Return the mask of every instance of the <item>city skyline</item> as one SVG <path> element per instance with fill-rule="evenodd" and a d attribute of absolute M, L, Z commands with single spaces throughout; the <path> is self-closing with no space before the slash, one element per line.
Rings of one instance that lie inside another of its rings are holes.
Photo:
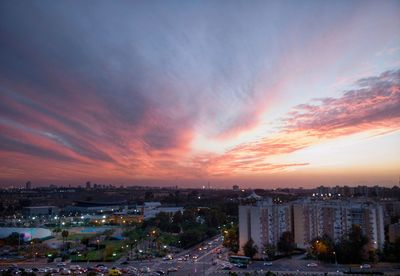
<path fill-rule="evenodd" d="M 86 181 L 119 185 L 177 185 L 181 187 L 200 187 L 210 182 L 215 187 L 228 187 L 237 184 L 244 188 L 311 187 L 322 185 L 374 185 L 391 186 L 399 184 L 400 165 L 400 3 L 396 1 L 336 1 L 331 3 L 314 1 L 194 2 L 170 1 L 166 2 L 124 1 L 116 3 L 98 1 L 95 5 L 75 1 L 18 3 L 6 1 L 0 3 L 0 164 L 0 186 L 23 184 L 30 179 L 35 185 L 60 184 L 83 185 Z"/>

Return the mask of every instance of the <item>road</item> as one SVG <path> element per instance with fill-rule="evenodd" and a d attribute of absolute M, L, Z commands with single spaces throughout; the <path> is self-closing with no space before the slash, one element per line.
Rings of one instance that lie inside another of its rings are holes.
<path fill-rule="evenodd" d="M 129 261 L 129 263 L 124 265 L 120 264 L 102 263 L 110 268 L 116 266 L 121 268 L 132 267 L 139 269 L 148 267 L 152 272 L 162 270 L 166 272 L 170 268 L 176 268 L 177 271 L 168 273 L 171 275 L 181 276 L 200 275 L 228 275 L 229 271 L 221 269 L 227 264 L 228 251 L 222 247 L 222 236 L 218 236 L 206 241 L 199 245 L 184 251 L 174 256 L 173 260 L 163 260 L 160 258 L 152 260 L 142 261 Z M 328 275 L 343 275 L 342 272 L 347 271 L 351 268 L 352 271 L 380 271 L 385 272 L 385 275 L 400 275 L 400 269 L 394 264 L 376 264 L 370 269 L 361 270 L 357 265 L 350 266 L 345 265 L 325 264 L 308 260 L 304 260 L 304 256 L 300 255 L 273 261 L 270 266 L 265 266 L 263 261 L 253 261 L 246 270 L 235 267 L 231 269 L 242 276 L 245 272 L 258 272 L 258 275 L 262 275 L 261 272 L 271 271 L 281 275 L 287 274 L 292 275 L 326 275 L 325 273 L 329 273 Z M 56 265 L 42 262 L 37 262 L 34 264 L 25 262 L 17 265 L 26 268 L 30 268 L 34 267 L 38 268 L 53 267 Z M 79 263 L 81 267 L 95 266 L 99 263 Z M 318 265 L 314 267 L 309 267 L 306 265 L 313 262 Z M 142 273 L 138 275 L 151 275 L 151 273 Z M 6 266 L 0 264 L 3 269 Z M 189 259 L 184 257 L 189 255 Z"/>

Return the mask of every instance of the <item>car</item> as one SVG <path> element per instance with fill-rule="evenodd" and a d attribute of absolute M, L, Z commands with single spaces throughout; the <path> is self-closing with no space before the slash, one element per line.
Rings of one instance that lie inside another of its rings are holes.
<path fill-rule="evenodd" d="M 110 270 L 106 267 L 100 267 L 99 269 L 100 271 L 98 272 L 102 273 L 106 273 Z"/>
<path fill-rule="evenodd" d="M 361 266 L 360 264 L 360 269 L 367 269 L 371 268 L 371 265 L 369 264 L 362 264 Z"/>
<path fill-rule="evenodd" d="M 267 266 L 271 266 L 274 264 L 271 262 L 264 262 L 264 264 L 262 265 Z"/>
<path fill-rule="evenodd" d="M 178 271 L 178 268 L 174 267 L 169 267 L 167 270 L 167 272 L 174 272 Z"/>
<path fill-rule="evenodd" d="M 59 273 L 60 269 L 59 268 L 49 267 L 45 269 L 47 269 L 47 272 L 54 273 Z"/>
<path fill-rule="evenodd" d="M 122 272 L 118 269 L 114 267 L 110 269 L 108 273 L 109 276 L 117 276 L 122 275 Z"/>
<path fill-rule="evenodd" d="M 309 263 L 308 262 L 307 267 L 316 267 L 319 265 L 315 263 Z"/>
<path fill-rule="evenodd" d="M 105 265 L 101 264 L 98 264 L 97 266 L 96 264 L 96 268 L 100 271 L 98 272 L 107 272 L 108 270 L 108 269 Z"/>
<path fill-rule="evenodd" d="M 184 259 L 180 257 L 176 260 L 179 261 L 183 261 Z"/>
<path fill-rule="evenodd" d="M 145 267 L 141 267 L 140 270 L 139 268 L 140 272 L 144 273 L 148 273 L 152 271 L 151 270 L 149 267 L 143 266 Z"/>
<path fill-rule="evenodd" d="M 61 270 L 60 273 L 62 275 L 70 275 L 71 273 L 72 272 L 68 269 L 65 268 Z"/>
<path fill-rule="evenodd" d="M 224 266 L 223 265 L 222 270 L 230 270 L 233 268 L 230 266 Z"/>
<path fill-rule="evenodd" d="M 96 267 L 88 267 L 87 270 L 89 272 L 101 272 L 99 271 L 101 270 Z"/>
<path fill-rule="evenodd" d="M 79 270 L 82 268 L 78 265 L 70 265 L 69 269 L 72 271 Z"/>
<path fill-rule="evenodd" d="M 197 259 L 198 257 L 198 255 L 193 255 L 192 257 L 193 259 Z"/>
<path fill-rule="evenodd" d="M 156 273 L 158 273 L 160 275 L 164 275 L 165 273 L 165 271 L 161 270 L 157 270 Z"/>
<path fill-rule="evenodd" d="M 171 260 L 173 259 L 173 256 L 169 254 L 170 255 L 167 255 L 164 257 L 163 258 L 164 261 Z"/>
<path fill-rule="evenodd" d="M 128 265 L 130 263 L 127 261 L 123 261 L 125 262 L 121 262 L 121 265 Z"/>
<path fill-rule="evenodd" d="M 127 270 L 130 272 L 137 272 L 138 270 L 136 267 L 130 266 L 126 268 L 128 269 Z"/>
<path fill-rule="evenodd" d="M 66 263 L 64 262 L 59 262 L 58 264 L 57 262 L 57 267 L 65 267 L 66 265 Z"/>

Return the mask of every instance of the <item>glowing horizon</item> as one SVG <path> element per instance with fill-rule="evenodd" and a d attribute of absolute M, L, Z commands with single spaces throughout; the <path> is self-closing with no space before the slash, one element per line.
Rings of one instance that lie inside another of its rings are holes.
<path fill-rule="evenodd" d="M 333 3 L 313 1 L 273 1 L 193 2 L 171 1 L 166 2 L 126 1 L 115 3 L 100 1 L 96 5 L 75 1 L 43 1 L 20 4 L 13 1 L 2 1 L 0 8 L 0 186 L 21 185 L 29 180 L 37 185 L 58 184 L 82 185 L 85 181 L 116 184 L 176 185 L 198 187 L 210 182 L 217 187 L 241 186 L 266 188 L 350 185 L 398 185 L 400 173 L 400 31 L 400 3 L 396 1 L 337 1 Z"/>

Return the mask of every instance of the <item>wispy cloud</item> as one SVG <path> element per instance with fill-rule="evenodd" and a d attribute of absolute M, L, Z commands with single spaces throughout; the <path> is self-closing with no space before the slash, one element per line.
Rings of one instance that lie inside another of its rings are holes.
<path fill-rule="evenodd" d="M 253 172 L 267 173 L 296 166 L 307 166 L 308 162 L 292 164 L 272 164 L 268 161 L 274 156 L 288 154 L 323 142 L 332 139 L 361 132 L 373 130 L 379 130 L 379 134 L 400 130 L 400 70 L 385 72 L 378 76 L 361 79 L 357 81 L 358 89 L 344 92 L 340 98 L 330 98 L 316 99 L 309 103 L 298 105 L 282 119 L 281 131 L 274 135 L 262 138 L 256 141 L 239 145 L 220 156 L 213 157 L 202 163 L 204 168 L 212 175 L 239 174 L 245 174 Z"/>

